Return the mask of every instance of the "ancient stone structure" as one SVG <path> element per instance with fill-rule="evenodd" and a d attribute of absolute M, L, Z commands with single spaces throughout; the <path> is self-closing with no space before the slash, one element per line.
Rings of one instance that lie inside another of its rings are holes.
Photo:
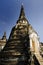
<path fill-rule="evenodd" d="M 24 8 L 23 8 L 23 5 L 21 6 L 20 16 L 19 16 L 19 19 L 17 20 L 16 26 L 15 26 L 12 28 L 8 41 L 6 42 L 6 44 L 3 50 L 0 52 L 0 65 L 35 65 L 35 64 L 40 65 L 41 64 L 41 62 L 38 63 L 39 59 L 38 59 L 39 57 L 41 58 L 40 55 L 39 51 L 40 51 L 40 47 L 39 44 L 40 42 L 39 42 L 39 37 L 38 35 L 29 23 L 25 16 L 25 17 Z M 37 59 L 37 60 L 36 59 Z M 36 60 L 36 61 L 35 60 Z M 38 61 L 37 61 L 38 60 Z"/>

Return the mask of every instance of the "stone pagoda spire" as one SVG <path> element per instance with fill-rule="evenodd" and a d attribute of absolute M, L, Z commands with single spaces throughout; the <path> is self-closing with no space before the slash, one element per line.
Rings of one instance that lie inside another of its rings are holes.
<path fill-rule="evenodd" d="M 22 2 L 20 13 L 19 17 L 17 21 L 17 23 L 22 23 L 26 24 L 27 23 L 28 24 L 29 23 L 25 15 L 23 4 Z"/>
<path fill-rule="evenodd" d="M 20 16 L 18 17 L 21 18 L 21 19 L 25 17 L 25 14 L 23 4 L 21 6 Z"/>
<path fill-rule="evenodd" d="M 4 32 L 4 34 L 2 38 L 2 39 L 6 39 L 6 32 Z"/>

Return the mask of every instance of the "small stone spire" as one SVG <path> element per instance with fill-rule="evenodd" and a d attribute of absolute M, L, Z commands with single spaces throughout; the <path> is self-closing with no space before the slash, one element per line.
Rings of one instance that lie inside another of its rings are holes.
<path fill-rule="evenodd" d="M 21 19 L 25 17 L 24 9 L 23 4 L 22 2 L 20 14 L 19 18 L 21 18 Z"/>
<path fill-rule="evenodd" d="M 2 39 L 6 39 L 6 32 L 4 32 L 4 34 L 2 38 Z"/>

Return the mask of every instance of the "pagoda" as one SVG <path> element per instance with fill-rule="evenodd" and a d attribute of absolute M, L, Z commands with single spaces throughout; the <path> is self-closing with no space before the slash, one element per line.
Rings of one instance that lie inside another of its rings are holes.
<path fill-rule="evenodd" d="M 30 47 L 29 36 L 29 32 L 28 34 L 29 30 L 28 32 L 29 28 L 29 24 L 28 21 L 25 16 L 24 9 L 23 5 L 22 4 L 21 9 L 19 19 L 17 21 L 16 26 L 13 27 L 10 34 L 9 38 L 3 50 L 1 51 L 0 56 L 0 65 L 28 65 L 26 64 L 30 62 L 30 59 L 29 61 L 30 57 L 30 55 L 29 57 L 30 53 Z"/>
<path fill-rule="evenodd" d="M 20 15 L 17 21 L 15 26 L 12 28 L 9 38 L 6 43 L 5 47 L 4 48 L 0 53 L 0 65 L 34 65 L 33 53 L 38 53 L 37 54 L 39 53 L 39 39 L 38 35 L 29 23 L 27 19 L 26 18 L 23 5 L 21 7 Z M 32 59 L 32 63 L 31 61 Z M 32 54 L 32 57 L 31 55 Z M 31 52 L 32 52 L 32 53 L 31 53 Z"/>

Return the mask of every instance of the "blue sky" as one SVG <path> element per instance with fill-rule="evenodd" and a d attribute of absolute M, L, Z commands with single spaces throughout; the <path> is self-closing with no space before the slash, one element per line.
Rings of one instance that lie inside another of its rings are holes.
<path fill-rule="evenodd" d="M 0 39 L 3 35 L 4 31 L 6 31 L 7 39 L 9 37 L 11 30 L 14 25 L 16 25 L 16 23 L 18 19 L 20 12 L 21 4 L 23 3 L 26 17 L 28 20 L 30 24 L 31 24 L 38 34 L 40 38 L 40 42 L 41 40 L 43 43 L 43 0 L 0 0 Z"/>

